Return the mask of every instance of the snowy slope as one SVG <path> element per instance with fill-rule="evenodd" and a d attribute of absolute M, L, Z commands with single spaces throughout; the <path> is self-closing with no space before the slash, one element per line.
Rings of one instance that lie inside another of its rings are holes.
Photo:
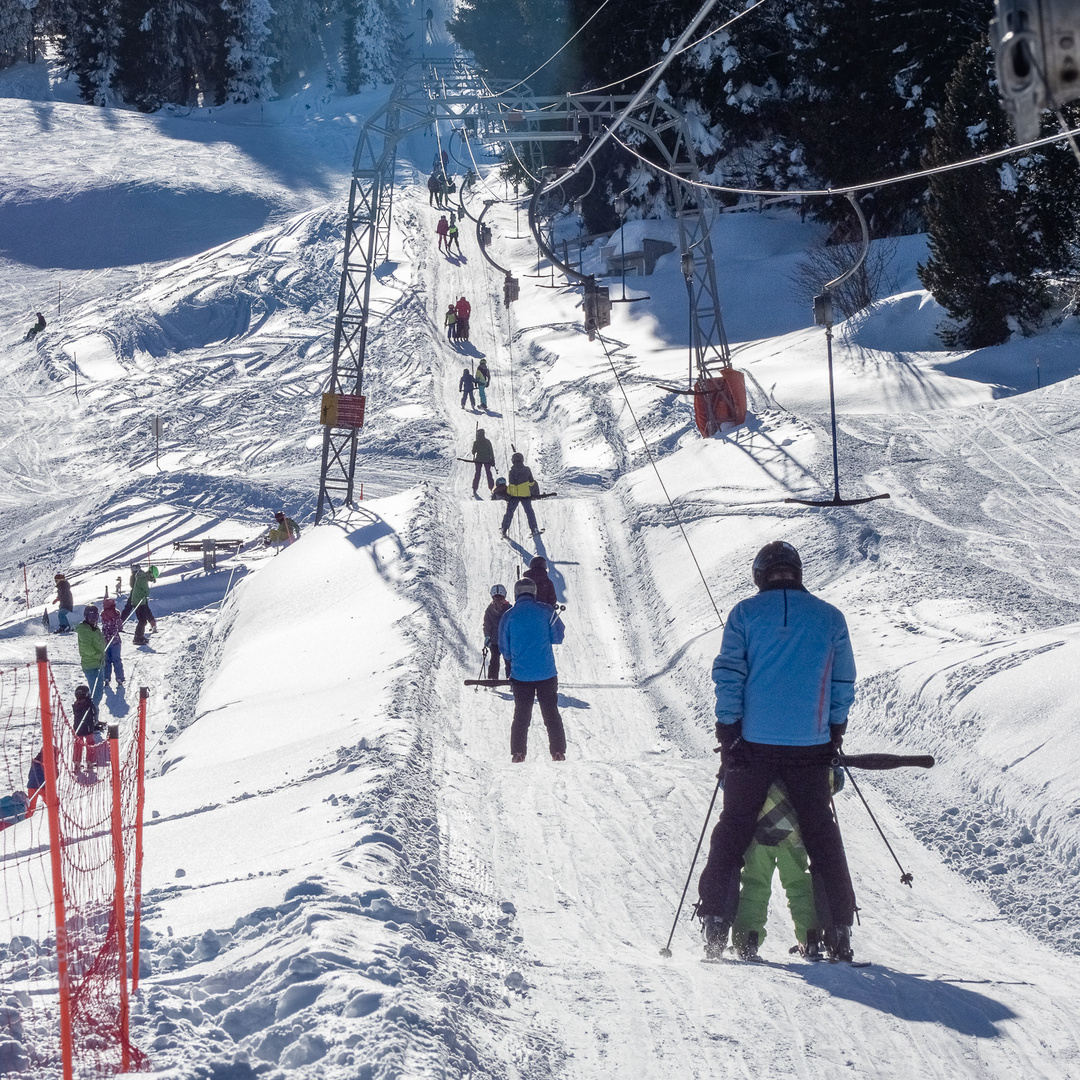
<path fill-rule="evenodd" d="M 315 407 L 327 370 L 353 119 L 376 98 L 269 107 L 154 119 L 56 101 L 0 99 L 5 142 L 50 137 L 49 167 L 5 157 L 3 221 L 17 223 L 0 272 L 27 301 L 0 324 L 9 343 L 58 281 L 81 292 L 34 345 L 9 344 L 0 359 L 0 384 L 11 421 L 0 434 L 3 594 L 0 663 L 24 662 L 40 625 L 20 609 L 24 559 L 38 617 L 56 565 L 71 570 L 79 604 L 95 597 L 145 551 L 166 570 L 154 596 L 162 630 L 147 650 L 128 649 L 129 684 L 154 687 L 147 827 L 145 980 L 136 1005 L 136 1039 L 170 1075 L 360 1077 L 1071 1076 L 1079 1073 L 1076 889 L 1080 861 L 1075 693 L 1078 611 L 1074 328 L 967 356 L 943 351 L 932 334 L 941 313 L 912 278 L 920 240 L 898 246 L 894 295 L 837 333 L 836 354 L 844 490 L 891 493 L 890 500 L 838 513 L 782 504 L 831 487 L 823 338 L 794 299 L 789 273 L 812 232 L 787 215 L 724 214 L 714 236 L 728 328 L 752 391 L 747 425 L 706 443 L 696 435 L 685 399 L 658 387 L 686 376 L 685 287 L 670 255 L 642 282 L 652 299 L 615 309 L 611 353 L 721 613 L 750 591 L 748 563 L 762 542 L 782 535 L 801 547 L 811 588 L 847 611 L 863 678 L 848 745 L 935 753 L 935 771 L 868 779 L 863 788 L 915 885 L 908 890 L 852 791 L 837 798 L 864 919 L 854 942 L 868 969 L 809 966 L 789 957 L 786 912 L 773 905 L 763 967 L 700 964 L 700 938 L 684 912 L 669 961 L 659 957 L 714 783 L 708 671 L 720 630 L 602 348 L 586 341 L 574 290 L 540 290 L 528 277 L 510 314 L 468 227 L 461 261 L 436 254 L 423 180 L 436 140 L 418 133 L 401 153 L 390 264 L 375 285 L 361 473 L 370 499 L 350 517 L 311 531 L 318 440 Z M 550 763 L 537 723 L 525 765 L 509 764 L 509 695 L 462 686 L 479 668 L 480 620 L 492 582 L 509 584 L 536 550 L 548 556 L 569 629 L 558 659 L 569 761 Z M 544 531 L 535 546 L 517 521 L 509 545 L 496 536 L 501 507 L 471 496 L 467 455 L 477 423 L 492 437 L 502 467 L 513 443 L 557 497 L 537 505 Z M 77 205 L 124 209 L 132 192 L 151 217 L 198 207 L 199 232 L 150 238 L 142 225 L 97 261 Z M 171 542 L 208 535 L 245 540 L 244 553 L 207 575 Z M 495 375 L 488 415 L 460 409 L 456 379 L 483 354 Z M 274 559 L 256 539 L 281 504 L 305 526 L 301 541 Z M 492 210 L 498 255 L 525 274 L 536 249 L 514 240 L 513 211 Z M 472 341 L 454 347 L 442 340 L 441 311 L 461 294 L 473 302 Z M 63 686 L 78 681 L 71 642 L 51 639 Z M 146 421 L 157 412 L 168 422 L 157 465 Z M 96 164 L 71 180 L 86 144 Z M 107 710 L 123 717 L 127 698 L 110 692 Z M 25 67 L 7 83 L 30 98 Z M 1035 355 L 1045 387 L 1031 393 Z M 634 224 L 663 239 L 665 223 Z"/>

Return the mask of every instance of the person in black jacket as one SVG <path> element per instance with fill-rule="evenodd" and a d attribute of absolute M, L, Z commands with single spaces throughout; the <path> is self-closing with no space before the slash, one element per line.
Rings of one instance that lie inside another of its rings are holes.
<path fill-rule="evenodd" d="M 72 593 L 69 583 L 63 573 L 56 573 L 54 577 L 57 593 L 54 601 L 58 606 L 58 633 L 70 632 L 71 628 L 68 618 L 74 608 Z"/>
<path fill-rule="evenodd" d="M 483 622 L 486 648 L 490 651 L 488 678 L 493 680 L 498 679 L 500 658 L 499 637 L 499 624 L 504 613 L 513 607 L 506 598 L 506 588 L 501 584 L 495 584 L 490 591 L 492 600 L 485 612 Z M 510 679 L 510 657 L 503 658 L 505 662 L 505 678 Z"/>
<path fill-rule="evenodd" d="M 506 537 L 518 505 L 522 505 L 531 531 L 534 535 L 540 532 L 532 506 L 532 498 L 535 482 L 530 468 L 524 465 L 524 459 L 522 453 L 513 453 L 506 491 L 507 508 L 502 521 L 501 527 L 502 537 Z M 499 497 L 498 484 L 493 498 Z"/>
<path fill-rule="evenodd" d="M 47 324 L 44 316 L 41 312 L 37 312 L 37 321 L 28 331 L 24 338 L 24 342 L 31 342 L 38 334 L 44 330 Z"/>
<path fill-rule="evenodd" d="M 74 747 L 74 764 L 76 769 L 80 768 L 84 747 L 86 751 L 86 761 L 89 768 L 93 767 L 92 753 L 93 743 L 93 736 L 97 728 L 98 711 L 91 698 L 89 687 L 81 684 L 75 691 L 75 701 L 73 705 Z"/>
<path fill-rule="evenodd" d="M 529 569 L 525 571 L 523 576 L 532 580 L 536 583 L 537 589 L 536 597 L 539 602 L 555 607 L 558 603 L 555 587 L 548 574 L 546 560 L 543 556 L 536 556 L 531 560 Z"/>

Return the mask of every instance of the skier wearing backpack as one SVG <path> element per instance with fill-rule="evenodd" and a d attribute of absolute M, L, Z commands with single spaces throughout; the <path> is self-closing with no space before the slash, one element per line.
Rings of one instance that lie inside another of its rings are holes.
<path fill-rule="evenodd" d="M 485 361 L 481 360 L 477 365 L 476 372 L 474 377 L 476 382 L 480 401 L 480 407 L 487 412 L 487 405 L 486 390 L 491 380 L 490 371 Z"/>
<path fill-rule="evenodd" d="M 529 569 L 525 571 L 523 576 L 534 581 L 537 587 L 537 601 L 555 607 L 558 602 L 555 587 L 548 574 L 546 559 L 542 556 L 535 556 L 530 562 Z"/>
<path fill-rule="evenodd" d="M 501 654 L 499 643 L 499 629 L 501 618 L 512 606 L 506 598 L 506 588 L 501 584 L 495 584 L 490 591 L 492 599 L 485 612 L 483 621 L 484 635 L 484 645 L 489 651 L 488 678 L 494 680 L 498 679 Z M 509 680 L 511 671 L 509 656 L 504 658 L 505 676 Z"/>
<path fill-rule="evenodd" d="M 753 579 L 760 592 L 732 608 L 712 672 L 716 696 L 716 728 L 725 775 L 723 810 L 711 839 L 709 856 L 699 882 L 698 916 L 703 920 L 707 957 L 721 957 L 737 913 L 739 873 L 772 784 L 780 779 L 799 820 L 815 886 L 827 953 L 832 960 L 852 960 L 851 933 L 855 899 L 839 828 L 832 814 L 829 786 L 831 761 L 841 744 L 854 694 L 855 664 L 845 619 L 838 609 L 809 594 L 802 585 L 802 561 L 793 546 L 778 540 L 763 547 L 753 562 Z"/>
<path fill-rule="evenodd" d="M 519 504 L 523 507 L 531 532 L 535 535 L 540 532 L 532 506 L 532 498 L 536 485 L 531 469 L 524 465 L 524 459 L 522 453 L 513 453 L 512 464 L 509 473 L 505 496 L 499 496 L 498 484 L 492 498 L 505 497 L 508 505 L 501 524 L 501 531 L 503 538 L 507 537 L 509 528 Z"/>
<path fill-rule="evenodd" d="M 563 643 L 565 628 L 555 609 L 536 601 L 536 584 L 530 579 L 524 578 L 515 583 L 515 604 L 500 619 L 498 638 L 500 653 L 510 661 L 511 686 L 515 701 L 514 716 L 511 731 L 511 762 L 520 763 L 526 759 L 528 731 L 531 722 L 534 699 L 538 701 L 548 734 L 549 750 L 553 761 L 565 761 L 566 741 L 563 723 L 557 706 L 558 690 L 557 670 L 552 646 Z"/>
<path fill-rule="evenodd" d="M 475 381 L 468 367 L 463 369 L 458 388 L 462 392 L 461 407 L 464 411 L 467 399 L 471 408 L 475 410 L 475 399 L 473 393 Z"/>
<path fill-rule="evenodd" d="M 482 470 L 486 470 L 486 475 L 489 491 L 494 489 L 493 467 L 495 462 L 494 450 L 490 441 L 486 438 L 484 429 L 477 429 L 476 436 L 472 448 L 472 457 L 475 464 L 475 469 L 472 487 L 473 495 L 477 495 Z"/>
<path fill-rule="evenodd" d="M 106 644 L 104 659 L 103 684 L 107 688 L 114 673 L 118 688 L 123 688 L 125 676 L 121 653 L 121 634 L 123 620 L 116 608 L 115 600 L 111 597 L 106 597 L 102 603 L 101 628 Z"/>
<path fill-rule="evenodd" d="M 104 690 L 104 673 L 106 641 L 99 626 L 99 611 L 95 604 L 85 605 L 83 612 L 83 621 L 76 627 L 80 664 L 88 682 L 93 703 L 95 707 L 100 704 Z"/>
<path fill-rule="evenodd" d="M 66 633 L 72 631 L 68 618 L 74 607 L 71 588 L 64 574 L 57 572 L 54 577 L 57 594 L 53 602 L 58 605 L 58 633 Z"/>

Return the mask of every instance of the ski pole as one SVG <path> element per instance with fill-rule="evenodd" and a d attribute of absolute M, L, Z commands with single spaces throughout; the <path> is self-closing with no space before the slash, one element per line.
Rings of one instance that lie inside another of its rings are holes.
<path fill-rule="evenodd" d="M 660 951 L 661 956 L 668 958 L 672 955 L 670 947 L 681 911 L 692 877 L 716 799 L 721 787 L 723 771 L 717 773 L 717 782 L 712 795 L 705 820 L 694 854 L 692 861 L 666 945 Z"/>
<path fill-rule="evenodd" d="M 842 751 L 837 750 L 837 757 L 853 787 L 862 802 L 894 861 L 901 872 L 900 882 L 912 888 L 913 874 L 905 871 L 859 787 Z"/>
<path fill-rule="evenodd" d="M 482 680 L 484 677 L 487 665 L 487 660 L 489 651 L 487 646 L 484 646 L 482 653 L 482 657 L 481 668 L 478 676 L 478 680 Z M 474 692 L 478 693 L 478 689 Z"/>

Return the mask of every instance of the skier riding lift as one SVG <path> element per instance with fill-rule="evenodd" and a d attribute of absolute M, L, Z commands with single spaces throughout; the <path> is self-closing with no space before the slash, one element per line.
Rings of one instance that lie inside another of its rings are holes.
<path fill-rule="evenodd" d="M 802 585 L 802 563 L 796 548 L 779 540 L 762 547 L 753 563 L 753 579 L 760 592 L 732 608 L 712 671 L 716 700 L 716 727 L 725 779 L 722 815 L 712 835 L 708 860 L 699 882 L 698 917 L 702 919 L 708 957 L 721 958 L 737 912 L 740 868 L 772 785 L 781 780 L 801 826 L 829 959 L 850 961 L 855 898 L 839 828 L 831 812 L 830 765 L 841 745 L 854 695 L 855 665 L 846 622 L 840 610 L 811 595 Z"/>

